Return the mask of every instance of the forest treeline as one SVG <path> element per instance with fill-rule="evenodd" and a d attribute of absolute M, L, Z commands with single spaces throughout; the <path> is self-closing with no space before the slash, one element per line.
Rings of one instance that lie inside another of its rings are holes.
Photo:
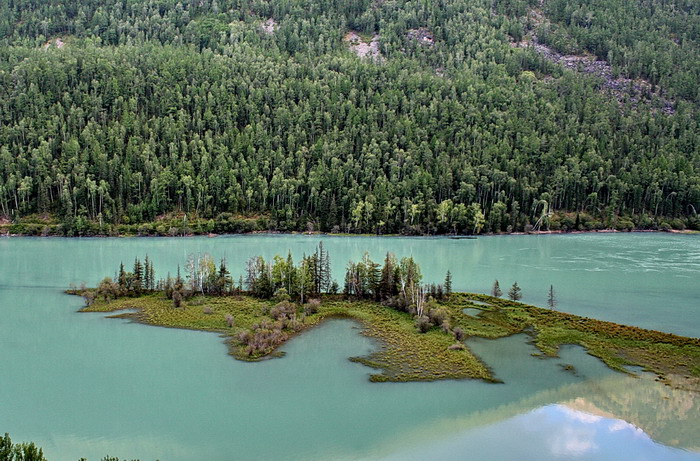
<path fill-rule="evenodd" d="M 623 5 L 605 18 L 605 5 L 571 7 L 548 1 L 545 11 L 561 46 L 609 55 L 617 73 L 647 78 L 675 100 L 674 114 L 662 114 L 654 99 L 647 105 L 621 104 L 600 91 L 598 79 L 559 68 L 532 51 L 511 46 L 530 26 L 528 12 L 535 2 L 475 0 L 353 2 L 296 0 L 279 2 L 233 0 L 76 2 L 5 0 L 0 1 L 0 216 L 19 223 L 23 217 L 49 215 L 61 224 L 56 232 L 72 235 L 111 233 L 127 224 L 147 233 L 187 232 L 187 219 L 203 220 L 202 231 L 231 232 L 260 230 L 414 234 L 504 232 L 547 228 L 568 230 L 604 228 L 700 228 L 700 138 L 698 100 L 697 14 L 691 7 L 650 0 L 640 3 L 638 16 L 663 9 L 663 34 L 679 49 L 657 46 L 660 32 L 653 26 L 630 21 Z M 350 29 L 380 36 L 382 60 L 360 59 L 349 51 L 342 37 Z M 159 231 L 156 222 L 164 216 L 185 216 L 181 228 L 170 224 Z M 431 32 L 429 44 L 415 39 L 415 28 Z M 276 22 L 271 32 L 260 27 L 270 17 Z M 578 18 L 583 15 L 594 25 L 587 29 Z"/>

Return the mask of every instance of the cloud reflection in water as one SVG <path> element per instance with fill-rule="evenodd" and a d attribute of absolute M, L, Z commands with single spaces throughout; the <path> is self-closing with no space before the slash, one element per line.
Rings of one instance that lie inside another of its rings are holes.
<path fill-rule="evenodd" d="M 482 460 L 557 461 L 563 460 L 588 461 L 700 461 L 700 454 L 662 445 L 654 441 L 641 429 L 623 420 L 595 415 L 577 410 L 562 404 L 551 404 L 489 426 L 468 430 L 448 438 L 436 441 L 413 450 L 394 453 L 384 460 L 442 460 Z"/>

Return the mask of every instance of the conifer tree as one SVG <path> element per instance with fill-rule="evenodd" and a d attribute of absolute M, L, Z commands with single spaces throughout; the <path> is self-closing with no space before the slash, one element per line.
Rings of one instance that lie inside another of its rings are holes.
<path fill-rule="evenodd" d="M 154 291 L 156 283 L 155 273 L 152 260 L 149 263 L 150 282 L 150 286 L 149 289 Z"/>
<path fill-rule="evenodd" d="M 131 289 L 135 294 L 140 294 L 143 288 L 143 266 L 140 260 L 136 257 L 134 264 L 133 273 L 131 283 Z"/>
<path fill-rule="evenodd" d="M 553 290 L 553 285 L 550 285 L 550 288 L 548 294 L 548 307 L 553 310 L 556 308 L 557 302 L 554 289 Z"/>
<path fill-rule="evenodd" d="M 500 288 L 499 281 L 497 280 L 496 279 L 493 285 L 491 295 L 494 297 L 501 297 L 502 295 L 503 294 L 501 289 Z"/>
<path fill-rule="evenodd" d="M 150 261 L 148 256 L 147 254 L 144 261 L 143 270 L 143 287 L 146 291 L 151 289 L 151 282 Z"/>
<path fill-rule="evenodd" d="M 513 301 L 517 301 L 521 299 L 522 297 L 522 293 L 521 289 L 518 285 L 516 280 L 516 282 L 514 282 L 510 289 L 508 293 L 508 297 Z"/>
<path fill-rule="evenodd" d="M 381 272 L 380 286 L 379 291 L 379 296 L 382 301 L 390 298 L 398 293 L 396 281 L 395 277 L 396 273 L 396 260 L 393 254 L 387 252 Z"/>
<path fill-rule="evenodd" d="M 232 282 L 230 277 L 230 273 L 227 268 L 225 259 L 221 258 L 220 263 L 216 284 L 216 290 L 218 294 L 222 294 L 226 293 L 230 291 L 230 286 Z"/>
<path fill-rule="evenodd" d="M 125 272 L 123 261 L 121 264 L 120 262 L 120 267 L 118 277 L 118 282 L 119 290 L 122 295 L 127 292 L 128 286 L 128 277 L 126 271 Z"/>
<path fill-rule="evenodd" d="M 450 271 L 448 270 L 446 274 L 445 280 L 444 283 L 444 297 L 449 298 L 452 292 L 452 276 Z"/>

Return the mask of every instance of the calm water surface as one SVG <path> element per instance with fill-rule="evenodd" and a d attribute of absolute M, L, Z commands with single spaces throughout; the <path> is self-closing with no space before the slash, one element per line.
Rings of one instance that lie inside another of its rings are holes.
<path fill-rule="evenodd" d="M 369 383 L 369 369 L 346 359 L 365 354 L 375 346 L 351 321 L 334 320 L 286 344 L 286 358 L 251 364 L 228 358 L 223 341 L 214 334 L 155 328 L 77 312 L 82 300 L 61 293 L 71 283 L 94 284 L 120 264 L 149 254 L 161 276 L 183 264 L 188 253 L 203 252 L 226 257 L 235 272 L 249 256 L 311 252 L 320 239 L 330 251 L 335 277 L 342 282 L 344 264 L 368 251 L 378 261 L 389 250 L 400 256 L 413 255 L 422 266 L 425 281 L 440 282 L 449 268 L 454 275 L 454 289 L 487 292 L 496 277 L 506 289 L 516 279 L 523 289 L 525 302 L 544 305 L 550 283 L 556 287 L 560 310 L 697 337 L 700 333 L 700 239 L 696 236 L 653 234 L 490 237 L 467 241 L 442 238 L 396 238 L 293 236 L 250 236 L 174 239 L 0 239 L 0 432 L 10 432 L 14 440 L 33 440 L 43 447 L 50 461 L 100 459 L 106 455 L 145 460 L 461 460 L 465 459 L 524 460 L 700 460 L 700 395 L 669 389 L 647 377 L 633 378 L 610 371 L 577 347 L 564 348 L 559 359 L 537 359 L 527 337 L 517 336 L 496 341 L 471 340 L 468 345 L 491 366 L 504 384 L 461 381 L 430 383 Z"/>

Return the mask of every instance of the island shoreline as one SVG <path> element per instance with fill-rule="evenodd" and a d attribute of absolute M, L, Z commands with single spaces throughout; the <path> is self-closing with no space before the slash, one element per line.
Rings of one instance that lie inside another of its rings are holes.
<path fill-rule="evenodd" d="M 466 346 L 463 339 L 456 341 L 434 326 L 426 333 L 415 333 L 412 318 L 379 303 L 344 298 L 340 295 L 323 295 L 321 311 L 309 317 L 309 322 L 290 334 L 270 351 L 260 356 L 246 357 L 243 349 L 236 339 L 239 330 L 225 327 L 206 327 L 182 324 L 178 317 L 186 314 L 193 321 L 214 321 L 223 326 L 223 314 L 249 305 L 268 313 L 275 303 L 271 301 L 265 302 L 246 294 L 235 296 L 197 296 L 195 302 L 182 308 L 172 308 L 169 301 L 156 292 L 145 295 L 103 301 L 81 308 L 79 312 L 108 313 L 107 318 L 119 318 L 150 326 L 216 333 L 224 339 L 229 355 L 238 360 L 253 362 L 281 357 L 279 348 L 288 341 L 332 319 L 349 319 L 361 325 L 362 334 L 376 341 L 377 349 L 365 357 L 348 357 L 351 361 L 363 364 L 381 372 L 369 375 L 372 382 L 395 382 L 432 381 L 448 379 L 478 379 L 496 383 L 491 364 L 485 363 Z M 449 310 L 452 325 L 463 327 L 467 334 L 466 339 L 473 337 L 496 340 L 517 334 L 527 334 L 543 358 L 557 357 L 560 346 L 571 344 L 583 347 L 587 354 L 599 359 L 612 370 L 635 376 L 627 367 L 637 366 L 656 375 L 656 380 L 675 388 L 700 392 L 700 339 L 594 319 L 542 308 L 477 293 L 453 293 L 449 300 L 438 302 L 439 307 Z M 424 339 L 428 342 L 424 350 L 412 349 Z M 461 312 L 465 308 L 480 310 L 475 316 Z M 453 363 L 444 363 L 445 357 L 458 357 Z M 81 290 L 68 290 L 67 294 L 80 295 Z M 428 356 L 440 354 L 440 360 L 432 361 Z M 127 309 L 136 309 L 138 312 L 117 313 Z M 206 313 L 207 305 L 214 311 Z"/>

